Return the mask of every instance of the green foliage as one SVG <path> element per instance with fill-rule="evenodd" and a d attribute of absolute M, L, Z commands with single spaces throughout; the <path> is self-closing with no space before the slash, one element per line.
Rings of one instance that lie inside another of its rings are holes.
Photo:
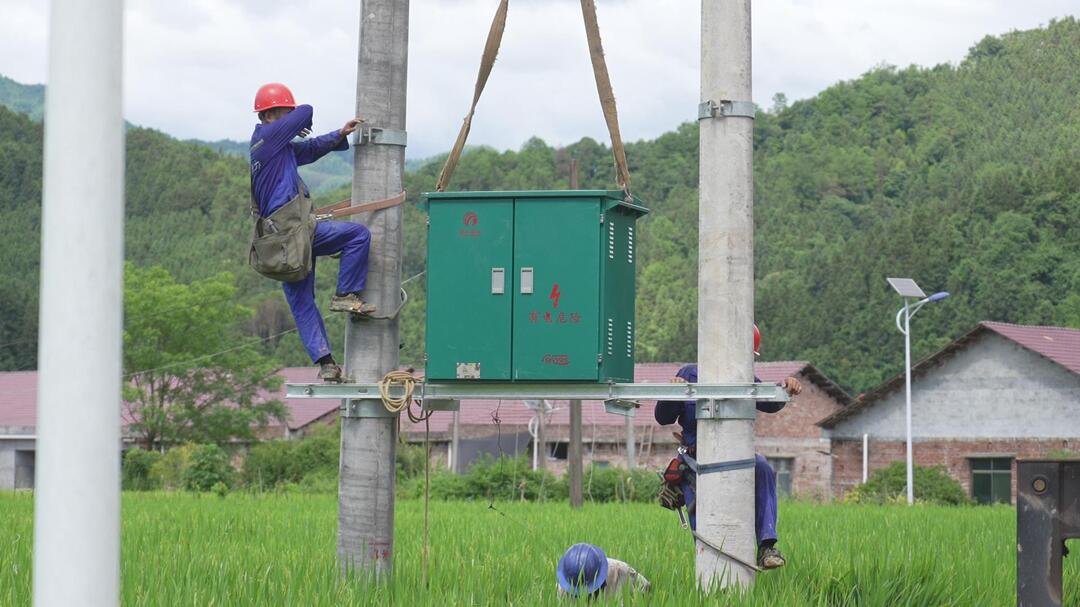
<path fill-rule="evenodd" d="M 401 443 L 397 445 L 395 457 L 397 479 L 400 481 L 418 476 L 424 474 L 424 466 L 427 454 L 424 444 L 417 444 Z"/>
<path fill-rule="evenodd" d="M 565 481 L 556 478 L 551 472 L 544 470 L 532 470 L 527 458 L 493 457 L 486 456 L 473 464 L 466 473 L 458 475 L 442 469 L 432 471 L 430 496 L 435 499 L 476 499 L 532 501 L 565 500 L 568 494 Z M 422 473 L 409 483 L 405 483 L 399 490 L 402 495 L 410 497 L 421 497 L 425 487 Z"/>
<path fill-rule="evenodd" d="M 163 267 L 144 269 L 128 264 L 125 275 L 124 371 L 129 380 L 124 389 L 127 413 L 133 420 L 129 428 L 149 450 L 163 441 L 224 442 L 237 438 L 250 439 L 272 419 L 285 419 L 285 404 L 266 395 L 279 388 L 282 380 L 275 374 L 276 364 L 256 348 L 246 347 L 238 331 L 239 322 L 251 316 L 249 309 L 235 302 L 236 292 L 233 277 L 226 272 L 187 284 L 177 283 Z"/>
<path fill-rule="evenodd" d="M 184 488 L 184 480 L 195 448 L 195 444 L 184 444 L 170 449 L 157 461 L 150 466 L 150 477 L 157 486 L 165 490 L 176 490 Z"/>
<path fill-rule="evenodd" d="M 122 472 L 122 485 L 124 490 L 143 491 L 161 489 L 161 478 L 153 474 L 154 466 L 162 459 L 162 455 L 155 451 L 150 451 L 135 447 L 127 450 L 124 454 Z"/>
<path fill-rule="evenodd" d="M 504 457 L 498 458 L 486 457 L 474 463 L 464 474 L 455 474 L 443 468 L 432 469 L 430 494 L 433 499 L 448 500 L 556 501 L 568 499 L 568 476 L 557 477 L 549 471 L 534 471 L 526 458 Z M 584 498 L 591 502 L 654 502 L 659 488 L 656 472 L 644 469 L 629 471 L 620 468 L 591 466 L 585 470 L 583 482 Z M 422 497 L 425 488 L 422 467 L 414 477 L 401 479 L 399 493 L 405 497 Z"/>
<path fill-rule="evenodd" d="M 308 436 L 300 440 L 274 440 L 261 442 L 250 449 L 245 457 L 242 470 L 242 481 L 248 488 L 261 491 L 273 489 L 287 483 L 304 483 L 309 476 L 313 478 L 306 483 L 311 486 L 332 486 L 336 492 L 340 445 L 340 430 L 338 424 L 332 426 L 316 426 Z"/>
<path fill-rule="evenodd" d="M 4 106 L 14 111 L 26 114 L 34 121 L 41 122 L 44 112 L 45 90 L 44 85 L 25 85 L 0 75 L 0 106 Z"/>
<path fill-rule="evenodd" d="M 1080 453 L 1064 449 L 1054 449 L 1049 451 L 1045 455 L 1045 459 L 1069 459 L 1080 458 Z"/>
<path fill-rule="evenodd" d="M 660 487 L 660 481 L 655 471 L 643 468 L 637 468 L 629 471 L 623 468 L 590 466 L 584 471 L 583 486 L 585 499 L 594 502 L 626 502 L 655 503 Z"/>
<path fill-rule="evenodd" d="M 184 489 L 195 491 L 217 491 L 216 485 L 221 484 L 228 488 L 233 483 L 235 472 L 230 462 L 228 454 L 216 444 L 202 444 L 194 447 L 191 451 L 189 465 L 184 471 L 182 477 Z"/>
<path fill-rule="evenodd" d="M 875 471 L 867 481 L 850 492 L 846 499 L 851 502 L 880 504 L 891 503 L 906 503 L 906 462 L 897 461 L 884 468 Z M 960 483 L 950 477 L 943 466 L 928 467 L 914 466 L 913 472 L 914 482 L 914 496 L 917 501 L 943 505 L 965 505 L 971 503 Z"/>
<path fill-rule="evenodd" d="M 226 483 L 222 481 L 218 481 L 211 487 L 210 491 L 215 494 L 222 498 L 226 497 L 229 491 L 229 487 Z"/>

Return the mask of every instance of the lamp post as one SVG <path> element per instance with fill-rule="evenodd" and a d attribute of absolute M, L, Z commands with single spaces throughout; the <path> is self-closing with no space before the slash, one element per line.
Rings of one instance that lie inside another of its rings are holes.
<path fill-rule="evenodd" d="M 906 483 L 907 501 L 909 505 L 914 503 L 913 478 L 912 419 L 911 394 L 911 368 L 910 323 L 911 318 L 927 303 L 937 302 L 949 297 L 949 292 L 939 292 L 927 297 L 924 293 L 912 279 L 902 278 L 887 278 L 888 282 L 904 299 L 904 307 L 897 312 L 896 319 L 896 326 L 905 338 L 906 430 Z M 912 299 L 918 299 L 912 305 Z"/>

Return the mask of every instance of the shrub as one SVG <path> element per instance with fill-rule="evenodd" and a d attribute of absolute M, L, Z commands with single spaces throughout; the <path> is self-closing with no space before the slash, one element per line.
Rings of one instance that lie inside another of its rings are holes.
<path fill-rule="evenodd" d="M 226 497 L 229 491 L 229 487 L 222 481 L 218 481 L 211 487 L 211 491 L 217 495 L 222 498 Z"/>
<path fill-rule="evenodd" d="M 853 502 L 881 504 L 903 502 L 906 494 L 906 466 L 904 461 L 897 461 L 884 468 L 875 471 L 866 483 L 857 487 L 849 493 L 846 499 Z M 961 505 L 971 503 L 960 483 L 948 476 L 944 466 L 927 467 L 915 466 L 913 471 L 914 483 L 914 495 L 917 501 L 945 505 Z"/>
<path fill-rule="evenodd" d="M 333 483 L 336 487 L 340 444 L 339 428 L 335 425 L 318 427 L 308 436 L 298 441 L 282 440 L 265 441 L 256 445 L 248 451 L 244 461 L 241 476 L 244 485 L 255 490 L 271 490 L 285 483 L 301 483 L 307 475 L 318 473 L 323 479 L 333 477 Z"/>
<path fill-rule="evenodd" d="M 192 452 L 196 446 L 192 444 L 184 444 L 170 449 L 156 462 L 151 465 L 150 475 L 161 489 L 174 490 L 183 488 L 183 480 L 189 466 Z"/>
<path fill-rule="evenodd" d="M 290 479 L 290 468 L 296 444 L 296 441 L 272 440 L 260 443 L 251 448 L 245 456 L 241 475 L 244 485 L 250 488 L 258 490 L 265 490 L 272 489 L 282 483 L 297 479 Z"/>
<path fill-rule="evenodd" d="M 422 476 L 424 471 L 424 464 L 426 456 L 426 451 L 423 444 L 416 445 L 406 444 L 398 445 L 395 455 L 397 479 L 401 481 L 418 476 Z"/>
<path fill-rule="evenodd" d="M 155 451 L 148 451 L 137 447 L 130 449 L 124 454 L 122 472 L 122 485 L 124 490 L 142 491 L 159 489 L 161 485 L 160 479 L 152 474 L 153 467 L 162 459 L 162 455 Z"/>
<path fill-rule="evenodd" d="M 209 491 L 219 483 L 229 487 L 233 481 L 234 471 L 229 460 L 228 454 L 216 444 L 202 444 L 194 447 L 191 453 L 189 465 L 183 475 L 183 484 L 186 489 L 194 491 Z"/>
<path fill-rule="evenodd" d="M 659 489 L 659 478 L 654 470 L 642 468 L 628 470 L 621 468 L 590 465 L 584 472 L 583 491 L 586 499 L 597 502 L 650 502 L 656 499 Z"/>

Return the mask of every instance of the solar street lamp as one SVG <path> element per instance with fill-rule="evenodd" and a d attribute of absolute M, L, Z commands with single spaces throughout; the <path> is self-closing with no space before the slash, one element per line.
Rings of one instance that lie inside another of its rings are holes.
<path fill-rule="evenodd" d="M 897 293 L 904 298 L 904 307 L 897 312 L 896 319 L 896 326 L 905 338 L 906 417 L 906 483 L 907 501 L 909 505 L 914 503 L 913 490 L 912 422 L 911 393 L 911 357 L 910 334 L 910 319 L 927 303 L 939 302 L 950 296 L 948 292 L 939 292 L 927 297 L 914 280 L 907 278 L 886 278 Z"/>

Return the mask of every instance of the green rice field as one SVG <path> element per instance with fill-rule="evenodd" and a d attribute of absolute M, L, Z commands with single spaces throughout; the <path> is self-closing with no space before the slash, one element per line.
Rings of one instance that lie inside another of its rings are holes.
<path fill-rule="evenodd" d="M 398 501 L 395 563 L 392 584 L 372 588 L 360 580 L 341 581 L 335 561 L 336 497 L 332 495 L 205 495 L 174 493 L 130 493 L 123 496 L 122 589 L 123 605 L 211 606 L 256 605 L 549 605 L 558 603 L 554 572 L 556 560 L 568 545 L 582 540 L 600 545 L 610 556 L 628 561 L 653 583 L 653 592 L 642 597 L 623 597 L 623 602 L 656 605 L 878 606 L 1013 605 L 1015 600 L 1015 511 L 1009 507 L 967 507 L 826 505 L 791 502 L 781 503 L 780 544 L 788 559 L 788 567 L 759 575 L 756 587 L 745 593 L 727 593 L 707 598 L 694 591 L 692 542 L 671 512 L 646 504 L 597 504 L 574 512 L 566 504 L 502 503 L 493 512 L 485 502 L 432 502 L 430 569 L 426 584 L 421 571 L 422 502 Z M 0 605 L 30 605 L 32 546 L 32 494 L 0 493 Z M 1066 604 L 1080 607 L 1080 547 L 1073 545 L 1074 556 L 1066 559 Z"/>

